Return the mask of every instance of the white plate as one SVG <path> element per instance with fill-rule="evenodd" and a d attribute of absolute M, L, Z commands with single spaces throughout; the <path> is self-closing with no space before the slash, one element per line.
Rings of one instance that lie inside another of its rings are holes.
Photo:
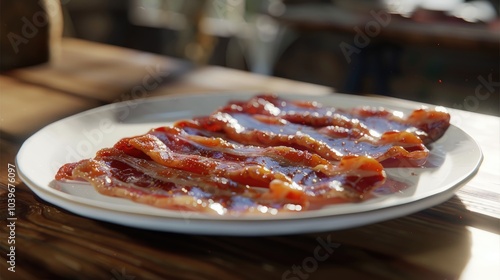
<path fill-rule="evenodd" d="M 134 227 L 183 233 L 229 235 L 264 235 L 300 233 L 340 229 L 372 223 L 402 216 L 442 203 L 451 197 L 458 188 L 475 174 L 482 160 L 482 153 L 473 139 L 455 126 L 451 126 L 440 140 L 432 144 L 430 160 L 440 167 L 433 168 L 397 168 L 387 169 L 389 177 L 406 183 L 409 187 L 397 193 L 382 196 L 360 203 L 338 204 L 321 209 L 297 213 L 255 217 L 241 216 L 216 216 L 191 212 L 164 210 L 118 198 L 103 196 L 86 184 L 66 184 L 57 187 L 53 182 L 54 175 L 62 164 L 92 157 L 99 149 L 111 146 L 121 138 L 146 133 L 149 129 L 167 124 L 178 119 L 208 114 L 231 99 L 248 99 L 254 93 L 215 94 L 179 96 L 145 99 L 112 104 L 84 112 L 48 125 L 26 140 L 16 157 L 20 178 L 41 198 L 51 203 L 82 216 Z M 336 94 L 328 96 L 310 96 L 286 95 L 285 98 L 308 100 L 315 100 L 324 104 L 345 108 L 363 105 L 378 106 L 399 110 L 407 113 L 416 108 L 401 107 L 401 102 L 383 103 L 373 98 Z"/>

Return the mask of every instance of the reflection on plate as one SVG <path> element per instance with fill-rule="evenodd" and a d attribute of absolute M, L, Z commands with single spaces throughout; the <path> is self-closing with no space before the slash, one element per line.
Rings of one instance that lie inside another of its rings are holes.
<path fill-rule="evenodd" d="M 482 159 L 482 152 L 472 138 L 455 126 L 451 126 L 443 137 L 431 145 L 430 168 L 386 168 L 389 179 L 405 185 L 399 192 L 389 195 L 380 194 L 374 198 L 363 202 L 334 205 L 317 210 L 268 216 L 251 217 L 217 216 L 181 211 L 164 210 L 118 198 L 103 196 L 87 185 L 78 183 L 54 185 L 53 176 L 62 164 L 92 157 L 99 149 L 111 146 L 121 138 L 145 133 L 151 128 L 161 126 L 182 118 L 208 114 L 229 100 L 238 99 L 248 99 L 253 93 L 233 93 L 229 94 L 216 94 L 162 97 L 108 105 L 78 114 L 54 123 L 40 130 L 24 143 L 17 157 L 17 165 L 20 177 L 42 199 L 82 216 L 134 227 L 184 233 L 230 235 L 256 235 L 289 234 L 340 229 L 372 223 L 406 215 L 436 205 L 450 198 L 457 189 L 477 171 Z M 328 96 L 313 96 L 285 95 L 290 99 L 313 100 L 337 107 L 352 107 L 362 105 L 381 106 L 406 112 L 416 109 L 401 107 L 401 103 L 383 103 L 373 98 L 336 94 Z"/>

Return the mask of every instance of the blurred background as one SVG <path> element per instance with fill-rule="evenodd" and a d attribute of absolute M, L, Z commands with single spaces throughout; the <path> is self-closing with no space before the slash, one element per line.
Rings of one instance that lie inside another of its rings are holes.
<path fill-rule="evenodd" d="M 385 95 L 500 116 L 500 28 L 498 0 L 442 0 L 438 1 L 422 0 L 316 0 L 127 0 L 61 0 L 64 24 L 63 35 L 186 59 L 198 64 L 218 65 L 248 71 L 330 86 L 338 92 Z"/>

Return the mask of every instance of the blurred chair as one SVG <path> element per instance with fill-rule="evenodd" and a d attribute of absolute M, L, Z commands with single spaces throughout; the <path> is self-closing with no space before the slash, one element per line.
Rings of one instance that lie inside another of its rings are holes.
<path fill-rule="evenodd" d="M 280 13 L 284 7 L 281 0 L 212 0 L 208 1 L 188 0 L 132 0 L 130 6 L 130 18 L 133 23 L 140 25 L 151 26 L 176 30 L 180 35 L 176 43 L 179 56 L 183 56 L 199 64 L 204 64 L 208 62 L 219 39 L 227 38 L 227 47 L 225 53 L 226 66 L 237 68 L 244 67 L 237 56 L 243 55 L 243 65 L 248 65 L 248 69 L 253 72 L 268 75 L 272 74 L 274 62 L 287 43 L 293 40 L 294 36 L 286 27 L 278 24 L 273 20 L 269 13 Z M 170 41 L 165 44 L 172 44 Z"/>

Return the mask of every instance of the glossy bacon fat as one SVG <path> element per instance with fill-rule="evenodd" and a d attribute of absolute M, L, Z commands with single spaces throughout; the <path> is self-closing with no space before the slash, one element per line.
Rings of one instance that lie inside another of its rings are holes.
<path fill-rule="evenodd" d="M 312 103 L 283 100 L 273 96 L 258 96 L 245 102 L 232 102 L 208 116 L 179 121 L 170 126 L 153 129 L 146 134 L 122 139 L 112 147 L 100 150 L 93 159 L 88 159 L 62 166 L 56 175 L 56 180 L 85 180 L 91 183 L 101 194 L 120 197 L 162 208 L 224 214 L 258 213 L 275 214 L 279 212 L 300 211 L 317 208 L 330 204 L 362 201 L 383 184 L 386 178 L 382 163 L 395 159 L 407 165 L 422 165 L 429 153 L 422 140 L 428 142 L 445 132 L 447 120 L 445 113 L 428 111 L 415 113 L 408 118 L 400 117 L 386 110 L 365 108 L 342 111 Z M 411 118 L 415 114 L 425 115 L 427 119 Z"/>

